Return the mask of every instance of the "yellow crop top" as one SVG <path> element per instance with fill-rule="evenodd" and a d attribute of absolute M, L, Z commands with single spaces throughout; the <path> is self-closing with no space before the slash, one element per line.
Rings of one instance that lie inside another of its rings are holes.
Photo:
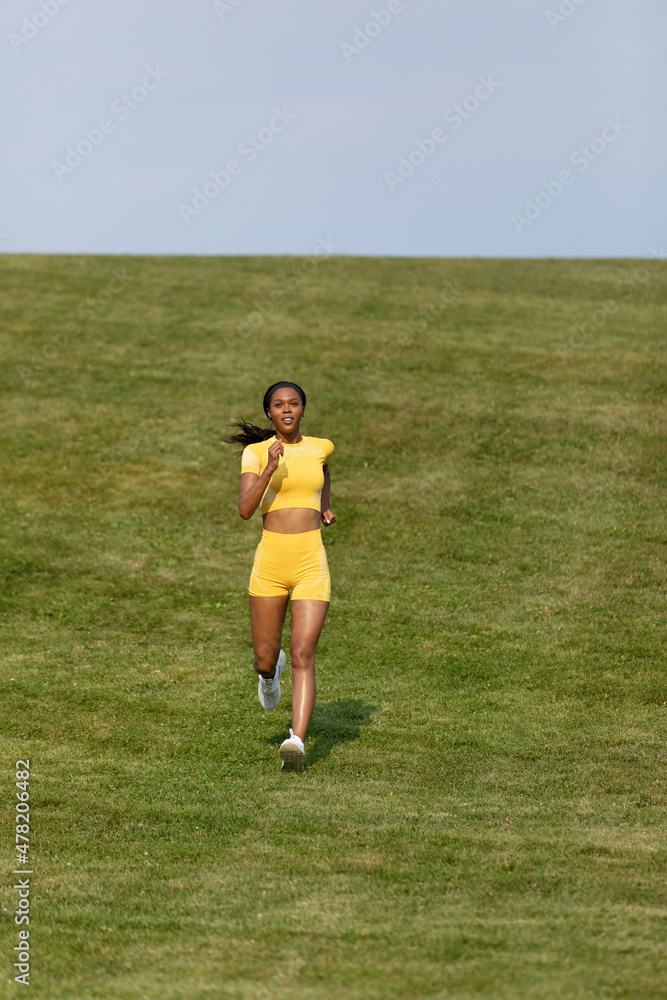
<path fill-rule="evenodd" d="M 285 452 L 279 459 L 279 463 L 270 480 L 260 502 L 260 513 L 264 514 L 272 510 L 290 508 L 307 508 L 321 511 L 321 494 L 324 483 L 323 469 L 327 467 L 335 446 L 329 439 L 302 436 L 302 440 L 296 444 L 283 443 Z M 243 452 L 241 473 L 252 472 L 261 475 L 267 464 L 268 449 L 277 439 L 275 435 L 268 439 L 246 446 Z"/>

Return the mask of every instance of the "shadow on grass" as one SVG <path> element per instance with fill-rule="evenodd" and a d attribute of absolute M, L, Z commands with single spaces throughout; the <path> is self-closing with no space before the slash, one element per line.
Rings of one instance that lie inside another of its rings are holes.
<path fill-rule="evenodd" d="M 308 731 L 308 739 L 314 741 L 306 752 L 305 769 L 326 758 L 336 746 L 359 738 L 362 727 L 370 724 L 373 714 L 381 710 L 378 706 L 368 705 L 358 699 L 343 699 L 315 706 L 314 712 Z M 288 731 L 269 737 L 269 742 L 273 745 L 279 747 L 283 740 L 289 736 Z"/>

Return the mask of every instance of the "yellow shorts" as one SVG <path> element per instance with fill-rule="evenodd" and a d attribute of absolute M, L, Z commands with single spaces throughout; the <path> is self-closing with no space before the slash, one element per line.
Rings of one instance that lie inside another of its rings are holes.
<path fill-rule="evenodd" d="M 249 594 L 253 596 L 270 597 L 287 595 L 292 588 L 292 600 L 307 599 L 330 601 L 331 586 L 326 552 L 319 529 L 291 534 L 264 530 L 257 546 L 249 583 Z"/>

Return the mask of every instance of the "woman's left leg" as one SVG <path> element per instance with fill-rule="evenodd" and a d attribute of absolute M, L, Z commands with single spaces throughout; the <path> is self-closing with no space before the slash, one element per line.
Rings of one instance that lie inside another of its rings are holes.
<path fill-rule="evenodd" d="M 316 648 L 329 606 L 329 601 L 310 599 L 293 599 L 291 603 L 291 658 L 293 683 L 292 698 L 292 730 L 303 742 L 312 716 L 316 693 L 315 670 L 315 658 Z"/>

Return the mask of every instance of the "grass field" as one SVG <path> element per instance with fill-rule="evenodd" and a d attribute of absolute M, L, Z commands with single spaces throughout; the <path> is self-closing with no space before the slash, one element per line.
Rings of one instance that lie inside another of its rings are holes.
<path fill-rule="evenodd" d="M 1 256 L 3 316 L 1 626 L 2 915 L 0 997 L 28 995 L 15 981 L 15 761 L 30 760 L 30 993 L 40 1000 L 650 1000 L 667 996 L 665 857 L 665 391 L 666 265 L 658 261 L 294 258 L 148 258 Z M 296 380 L 309 394 L 302 432 L 334 440 L 331 504 L 338 523 L 323 531 L 332 579 L 332 601 L 318 650 L 318 696 L 303 775 L 280 774 L 277 749 L 289 726 L 289 683 L 275 712 L 261 712 L 252 668 L 247 583 L 262 520 L 238 517 L 238 450 L 219 441 L 238 417 L 261 422 L 265 387 L 278 379 Z"/>

